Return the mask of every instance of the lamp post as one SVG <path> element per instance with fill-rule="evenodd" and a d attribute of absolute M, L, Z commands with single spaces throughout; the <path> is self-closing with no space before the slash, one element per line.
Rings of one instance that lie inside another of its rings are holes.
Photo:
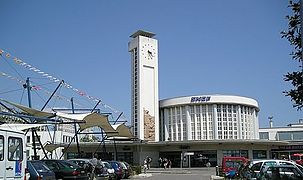
<path fill-rule="evenodd" d="M 270 116 L 269 118 L 268 116 L 269 122 L 269 127 L 272 128 L 273 126 L 273 119 L 272 121 L 273 117 L 274 116 Z"/>

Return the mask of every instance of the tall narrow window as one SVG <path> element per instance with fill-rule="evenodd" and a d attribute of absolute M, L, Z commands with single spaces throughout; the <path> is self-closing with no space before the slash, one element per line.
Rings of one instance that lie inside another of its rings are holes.
<path fill-rule="evenodd" d="M 9 137 L 8 140 L 8 159 L 9 161 L 22 160 L 23 158 L 23 143 L 21 138 L 13 137 Z"/>

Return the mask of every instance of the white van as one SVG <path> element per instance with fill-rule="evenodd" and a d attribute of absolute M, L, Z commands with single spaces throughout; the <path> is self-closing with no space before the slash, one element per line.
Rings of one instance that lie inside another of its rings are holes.
<path fill-rule="evenodd" d="M 18 130 L 14 130 L 0 126 L 0 179 L 12 179 L 16 180 L 17 179 L 24 180 L 25 178 L 25 172 L 27 160 L 26 155 L 25 139 L 25 135 L 24 132 Z"/>

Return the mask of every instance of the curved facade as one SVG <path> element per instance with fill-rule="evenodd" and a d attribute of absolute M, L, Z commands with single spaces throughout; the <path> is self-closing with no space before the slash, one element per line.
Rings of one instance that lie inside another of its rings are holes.
<path fill-rule="evenodd" d="M 197 140 L 213 140 L 236 139 L 259 139 L 259 134 L 258 115 L 259 109 L 257 101 L 247 97 L 223 95 L 201 95 L 197 96 L 191 96 L 166 99 L 160 101 L 160 141 L 174 141 Z"/>

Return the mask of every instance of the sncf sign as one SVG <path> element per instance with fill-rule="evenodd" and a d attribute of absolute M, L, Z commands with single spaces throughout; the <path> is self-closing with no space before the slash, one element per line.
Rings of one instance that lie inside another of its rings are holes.
<path fill-rule="evenodd" d="M 209 96 L 200 96 L 198 97 L 191 97 L 191 103 L 193 103 L 206 102 L 210 101 L 211 97 Z"/>

